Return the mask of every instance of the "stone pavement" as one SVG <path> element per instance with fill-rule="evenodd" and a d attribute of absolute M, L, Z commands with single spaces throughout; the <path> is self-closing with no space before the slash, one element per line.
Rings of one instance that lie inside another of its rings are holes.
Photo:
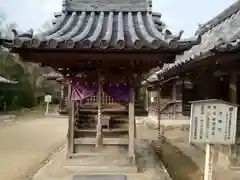
<path fill-rule="evenodd" d="M 67 118 L 61 118 L 48 117 L 37 119 L 24 121 L 15 121 L 11 123 L 11 125 L 0 128 L 0 170 L 1 180 L 21 180 L 31 176 L 34 173 L 42 166 L 45 160 L 47 160 L 51 153 L 59 148 L 65 143 L 68 124 Z"/>

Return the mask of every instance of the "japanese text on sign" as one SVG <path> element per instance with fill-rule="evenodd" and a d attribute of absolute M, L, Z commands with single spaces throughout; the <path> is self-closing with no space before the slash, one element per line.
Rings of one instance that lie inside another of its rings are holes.
<path fill-rule="evenodd" d="M 195 143 L 201 143 L 224 144 L 234 144 L 235 142 L 236 125 L 237 111 L 237 106 L 223 101 L 217 100 L 206 100 L 200 101 L 193 102 L 192 106 L 190 124 L 191 124 L 190 131 L 190 142 Z"/>

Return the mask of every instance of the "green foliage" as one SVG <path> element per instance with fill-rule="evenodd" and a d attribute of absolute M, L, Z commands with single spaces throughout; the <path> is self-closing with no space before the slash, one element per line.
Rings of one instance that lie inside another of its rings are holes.
<path fill-rule="evenodd" d="M 44 86 L 45 81 L 42 75 L 43 71 L 43 68 L 40 68 L 38 64 L 32 63 L 26 63 L 22 61 L 17 55 L 10 53 L 0 46 L 0 76 L 1 76 L 10 80 L 14 80 L 18 81 L 18 84 L 4 84 L 0 82 L 0 111 L 5 110 L 12 110 L 20 108 L 30 108 L 40 103 L 40 99 L 45 95 L 46 88 Z M 8 25 L 4 23 L 4 19 L 0 14 L 0 36 L 7 37 L 11 36 L 11 29 L 16 26 L 13 24 Z M 47 89 L 49 92 L 49 87 Z"/>
<path fill-rule="evenodd" d="M 9 53 L 6 49 L 0 46 L 0 76 L 10 80 L 14 80 L 18 81 L 18 84 L 4 84 L 0 82 L 0 111 L 9 109 L 12 110 L 20 108 L 30 108 L 41 103 L 45 99 L 43 98 L 46 92 L 53 94 L 57 86 L 56 87 L 56 82 L 46 82 L 42 75 L 49 72 L 49 68 L 41 68 L 38 64 L 32 63 L 26 63 L 22 61 L 16 54 Z M 8 24 L 6 22 L 6 17 L 0 11 L 0 37 L 5 37 L 7 38 L 12 37 L 11 29 L 16 28 L 16 24 L 12 23 Z M 45 28 L 48 27 L 46 23 Z"/>
<path fill-rule="evenodd" d="M 0 110 L 4 110 L 4 106 L 12 110 L 20 108 L 30 108 L 42 102 L 46 93 L 51 93 L 55 86 L 49 86 L 46 82 L 42 75 L 44 72 L 44 68 L 39 67 L 39 65 L 34 63 L 26 63 L 22 62 L 18 56 L 7 52 L 1 51 L 0 54 L 0 76 L 1 76 L 10 80 L 14 80 L 18 81 L 18 84 L 6 84 L 0 83 Z"/>
<path fill-rule="evenodd" d="M 1 99 L 0 103 L 0 107 L 3 111 L 4 107 L 4 103 L 6 103 L 8 109 L 16 109 L 21 107 L 28 108 L 32 107 L 36 105 L 36 101 L 35 90 L 37 89 L 35 81 L 31 81 L 34 79 L 37 79 L 40 74 L 36 75 L 37 74 L 30 74 L 27 70 L 28 66 L 21 62 L 18 57 L 12 54 L 5 52 L 0 52 L 0 75 L 8 79 L 13 80 L 17 80 L 19 84 L 2 84 L 0 83 L 1 88 L 0 89 L 0 95 Z"/>

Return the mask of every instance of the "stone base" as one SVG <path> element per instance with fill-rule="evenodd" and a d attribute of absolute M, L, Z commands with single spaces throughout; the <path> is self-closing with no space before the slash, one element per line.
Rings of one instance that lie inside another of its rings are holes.
<path fill-rule="evenodd" d="M 126 176 L 128 180 L 145 180 L 152 179 L 150 180 L 168 179 L 169 175 L 161 162 L 156 157 L 154 150 L 151 145 L 151 141 L 147 140 L 137 140 L 136 143 L 136 164 L 130 164 L 127 157 L 128 155 L 128 147 L 118 149 L 117 147 L 105 148 L 100 151 L 98 149 L 92 148 L 92 151 L 89 151 L 89 147 L 82 146 L 77 149 L 78 154 L 71 159 L 66 160 L 67 154 L 67 147 L 62 151 L 55 154 L 52 159 L 31 178 L 33 180 L 71 180 L 78 175 L 117 175 L 121 174 Z M 102 155 L 108 159 L 101 158 Z M 145 133 L 149 134 L 149 130 Z M 141 127 L 141 132 L 143 131 Z M 90 162 L 90 164 L 86 163 Z M 80 161 L 85 160 L 82 162 Z"/>
<path fill-rule="evenodd" d="M 117 175 L 75 175 L 73 178 L 73 180 L 125 180 L 128 178 L 124 175 L 119 175 L 115 174 Z"/>
<path fill-rule="evenodd" d="M 92 146 L 78 146 L 79 148 L 75 149 L 77 153 L 71 156 L 72 158 L 68 159 L 65 164 L 64 167 L 68 169 L 74 170 L 75 172 L 88 173 L 133 173 L 137 172 L 137 168 L 135 164 L 131 162 L 131 160 L 128 156 L 128 150 L 126 147 L 114 146 L 106 146 L 102 148 L 98 149 Z"/>

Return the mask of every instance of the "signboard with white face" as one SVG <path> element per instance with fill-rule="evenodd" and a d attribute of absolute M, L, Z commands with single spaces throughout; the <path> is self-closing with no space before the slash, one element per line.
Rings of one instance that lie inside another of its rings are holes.
<path fill-rule="evenodd" d="M 190 134 L 189 139 L 191 143 L 195 143 L 218 144 L 235 144 L 236 127 L 237 117 L 237 105 L 226 102 L 219 100 L 205 100 L 199 101 L 192 102 L 191 108 L 190 129 Z"/>
<path fill-rule="evenodd" d="M 46 95 L 44 99 L 45 102 L 48 103 L 52 101 L 52 96 L 50 95 Z"/>

